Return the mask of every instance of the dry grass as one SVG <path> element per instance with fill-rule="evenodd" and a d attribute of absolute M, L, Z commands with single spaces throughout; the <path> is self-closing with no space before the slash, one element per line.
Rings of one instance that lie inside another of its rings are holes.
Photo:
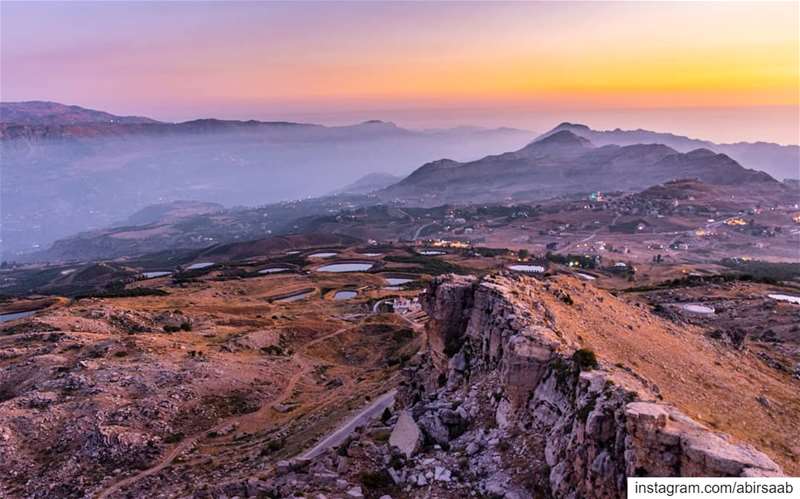
<path fill-rule="evenodd" d="M 729 433 L 736 439 L 749 443 L 767 453 L 790 474 L 797 475 L 800 470 L 800 382 L 785 373 L 772 369 L 750 352 L 738 352 L 705 337 L 701 328 L 693 326 L 679 326 L 653 315 L 643 307 L 637 307 L 572 277 L 560 276 L 554 280 L 552 289 L 559 288 L 570 294 L 575 304 L 569 306 L 540 286 L 531 286 L 530 301 L 543 301 L 554 314 L 553 321 L 555 328 L 584 346 L 593 350 L 606 366 L 615 369 L 615 365 L 628 366 L 657 386 L 665 402 L 673 404 L 695 419 L 715 429 Z M 769 408 L 758 402 L 757 397 L 767 397 Z"/>

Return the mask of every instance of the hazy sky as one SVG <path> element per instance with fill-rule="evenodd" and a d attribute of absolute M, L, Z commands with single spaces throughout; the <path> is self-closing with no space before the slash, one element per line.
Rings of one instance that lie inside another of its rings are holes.
<path fill-rule="evenodd" d="M 657 128 L 718 140 L 761 139 L 797 143 L 800 130 L 800 17 L 799 2 L 645 3 L 472 3 L 148 2 L 4 2 L 0 2 L 2 57 L 0 97 L 5 101 L 52 100 L 126 114 L 139 114 L 170 121 L 201 117 L 289 119 L 336 123 L 388 118 L 406 126 L 426 127 L 462 124 L 518 126 L 540 131 L 563 120 L 582 121 L 596 127 Z"/>

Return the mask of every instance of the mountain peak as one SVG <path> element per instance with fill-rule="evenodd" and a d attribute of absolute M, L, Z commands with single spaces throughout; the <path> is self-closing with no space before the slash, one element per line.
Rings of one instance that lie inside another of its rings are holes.
<path fill-rule="evenodd" d="M 392 128 L 397 128 L 397 125 L 394 123 L 389 121 L 385 121 L 377 119 L 371 119 L 373 120 L 368 120 L 361 123 L 360 125 L 373 127 Z"/>
<path fill-rule="evenodd" d="M 517 154 L 527 158 L 553 156 L 573 156 L 583 154 L 585 150 L 594 147 L 590 141 L 568 130 L 562 130 L 537 139 L 518 151 Z"/>
<path fill-rule="evenodd" d="M 532 144 L 554 144 L 584 146 L 591 145 L 590 141 L 568 130 L 561 130 L 536 141 Z"/>
<path fill-rule="evenodd" d="M 686 153 L 688 157 L 695 158 L 713 157 L 718 154 L 706 148 L 699 148 L 690 151 Z"/>
<path fill-rule="evenodd" d="M 587 125 L 583 124 L 566 122 L 562 122 L 551 131 L 554 132 L 560 130 L 573 130 L 588 131 L 592 131 Z"/>

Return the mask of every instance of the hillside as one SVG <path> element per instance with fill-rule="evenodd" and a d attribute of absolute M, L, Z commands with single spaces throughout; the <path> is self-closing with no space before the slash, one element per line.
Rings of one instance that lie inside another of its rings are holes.
<path fill-rule="evenodd" d="M 714 153 L 707 149 L 695 149 L 685 154 L 661 144 L 611 145 L 596 147 L 588 140 L 568 130 L 561 130 L 545 136 L 514 152 L 484 158 L 473 162 L 461 163 L 450 160 L 441 160 L 424 165 L 400 182 L 381 191 L 380 195 L 385 199 L 400 199 L 432 205 L 436 204 L 497 201 L 508 198 L 519 200 L 539 200 L 566 194 L 587 193 L 594 191 L 635 191 L 678 178 L 696 178 L 708 183 L 724 185 L 761 184 L 779 185 L 766 173 L 744 168 L 728 156 Z"/>
<path fill-rule="evenodd" d="M 218 209 L 217 205 L 202 203 L 173 203 L 148 207 L 138 212 L 131 219 L 139 224 L 122 225 L 75 234 L 55 241 L 48 249 L 26 255 L 29 261 L 81 261 L 114 258 L 171 250 L 199 250 L 233 242 L 263 239 L 269 236 L 315 232 L 314 221 L 330 213 L 359 204 L 367 204 L 376 202 L 362 196 L 342 195 L 294 202 L 278 203 L 250 209 Z"/>
<path fill-rule="evenodd" d="M 214 203 L 208 203 L 196 201 L 173 201 L 175 202 L 165 203 L 148 206 L 132 214 L 125 222 L 118 224 L 126 226 L 173 222 L 181 218 L 185 218 L 196 215 L 202 215 L 222 211 L 224 206 Z"/>
<path fill-rule="evenodd" d="M 334 194 L 341 194 L 345 193 L 354 194 L 367 194 L 387 187 L 401 180 L 401 177 L 385 173 L 370 173 L 360 178 L 354 182 L 334 191 Z"/>
<path fill-rule="evenodd" d="M 141 223 L 131 223 L 73 235 L 59 240 L 46 250 L 30 254 L 26 261 L 59 261 L 113 258 L 178 249 L 198 250 L 215 245 L 280 235 L 328 232 L 367 240 L 392 241 L 431 238 L 471 239 L 499 247 L 515 247 L 523 241 L 530 250 L 545 251 L 550 244 L 565 249 L 597 238 L 598 247 L 594 243 L 582 244 L 585 249 L 605 248 L 604 240 L 607 236 L 636 255 L 650 259 L 653 248 L 669 246 L 676 240 L 677 231 L 685 231 L 683 242 L 691 242 L 694 251 L 674 257 L 712 259 L 730 255 L 731 248 L 736 248 L 736 255 L 770 259 L 796 259 L 796 231 L 793 220 L 799 191 L 777 181 L 730 183 L 723 177 L 718 184 L 691 179 L 680 179 L 649 187 L 641 191 L 607 194 L 602 201 L 588 202 L 589 197 L 573 195 L 528 203 L 509 203 L 489 198 L 483 205 L 467 203 L 462 206 L 411 206 L 383 201 L 376 195 L 342 194 L 246 209 L 215 209 L 215 205 L 174 203 L 144 209 L 134 218 Z M 447 165 L 440 162 L 414 174 L 436 178 Z M 746 215 L 747 226 L 730 226 L 723 223 L 727 218 L 737 218 Z"/>

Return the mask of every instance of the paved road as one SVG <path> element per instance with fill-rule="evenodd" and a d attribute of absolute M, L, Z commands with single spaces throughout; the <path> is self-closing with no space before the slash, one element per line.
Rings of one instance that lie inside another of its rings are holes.
<path fill-rule="evenodd" d="M 586 237 L 580 240 L 570 243 L 566 246 L 560 249 L 559 251 L 566 251 L 577 245 L 591 240 L 598 235 L 599 232 L 606 227 L 599 227 Z M 616 215 L 608 226 L 614 226 L 618 220 L 622 215 Z"/>
<path fill-rule="evenodd" d="M 421 226 L 417 229 L 416 230 L 412 239 L 415 240 L 419 238 L 421 233 L 424 229 L 437 223 L 438 222 L 431 222 Z"/>
<path fill-rule="evenodd" d="M 312 448 L 300 456 L 300 459 L 310 459 L 317 456 L 326 450 L 337 446 L 343 443 L 353 432 L 358 427 L 366 424 L 373 419 L 379 417 L 384 410 L 393 404 L 397 391 L 393 389 L 375 399 L 366 407 L 353 416 L 335 431 L 321 440 Z"/>

